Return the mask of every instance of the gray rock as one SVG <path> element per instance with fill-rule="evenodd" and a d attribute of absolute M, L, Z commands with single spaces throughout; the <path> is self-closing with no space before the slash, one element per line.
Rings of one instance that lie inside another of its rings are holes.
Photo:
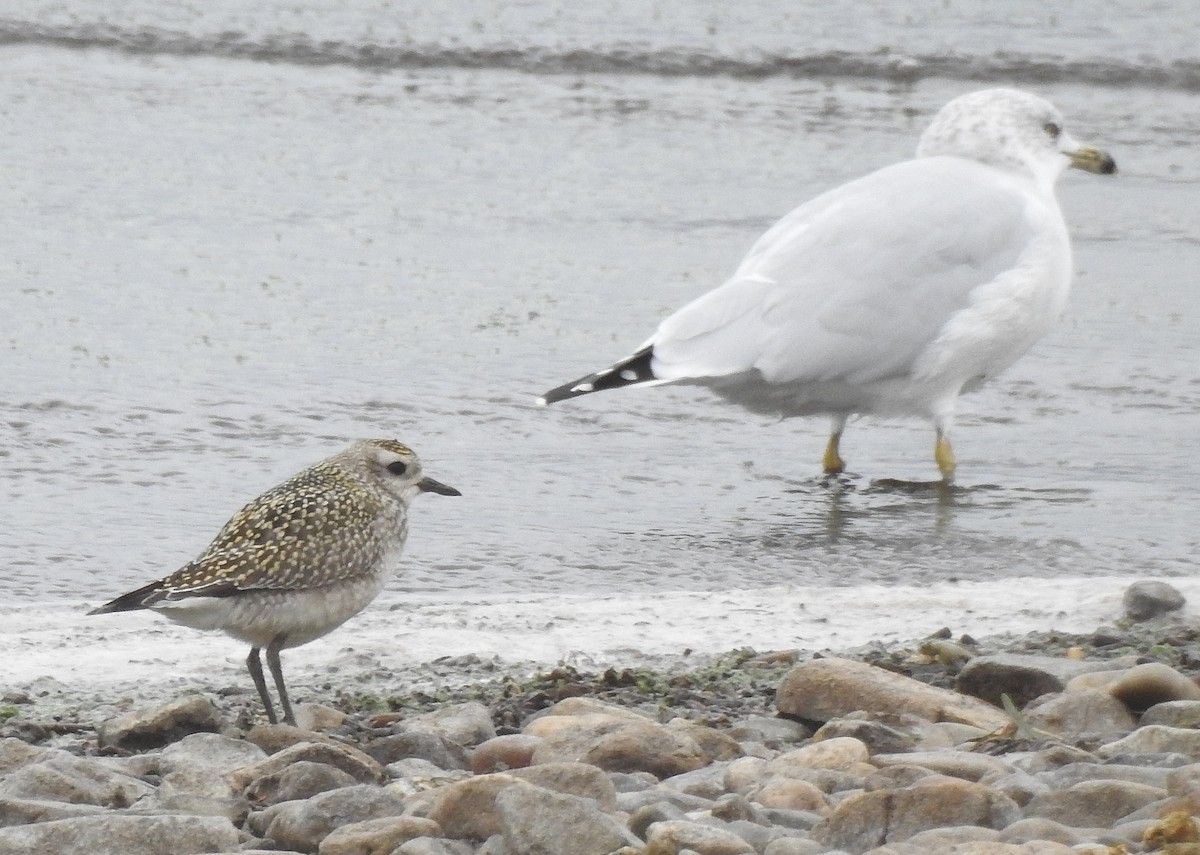
<path fill-rule="evenodd" d="M 1071 827 L 1111 827 L 1126 816 L 1151 803 L 1165 798 L 1167 794 L 1164 789 L 1126 781 L 1100 780 L 1083 782 L 1036 797 L 1025 808 L 1025 816 L 1047 818 Z"/>
<path fill-rule="evenodd" d="M 812 735 L 812 730 L 803 724 L 787 719 L 762 716 L 751 716 L 734 723 L 726 732 L 730 737 L 739 742 L 758 742 L 774 748 L 779 748 L 803 741 Z"/>
<path fill-rule="evenodd" d="M 264 836 L 279 845 L 302 852 L 316 852 L 322 840 L 338 827 L 367 820 L 401 815 L 404 810 L 404 799 L 377 787 L 368 785 L 358 785 L 325 792 L 303 801 L 284 802 L 267 808 L 260 817 L 251 816 L 251 830 L 262 828 Z"/>
<path fill-rule="evenodd" d="M 783 837 L 773 840 L 763 851 L 763 855 L 827 855 L 828 850 L 821 843 L 803 838 Z"/>
<path fill-rule="evenodd" d="M 717 798 L 726 792 L 725 785 L 726 765 L 718 763 L 689 772 L 673 776 L 662 781 L 662 787 L 712 800 Z"/>
<path fill-rule="evenodd" d="M 1194 793 L 1200 793 L 1200 763 L 1192 763 L 1187 765 L 1169 769 L 1167 773 L 1166 788 L 1171 795 L 1184 795 Z"/>
<path fill-rule="evenodd" d="M 448 706 L 426 713 L 409 717 L 398 725 L 402 732 L 420 732 L 433 734 L 459 746 L 472 746 L 477 745 L 495 737 L 496 733 L 488 708 L 477 702 L 468 702 Z"/>
<path fill-rule="evenodd" d="M 902 754 L 876 755 L 872 761 L 882 769 L 892 765 L 911 766 L 919 766 L 939 774 L 971 781 L 978 781 L 988 774 L 1005 774 L 1009 768 L 1005 760 L 988 755 L 959 751 L 940 751 L 936 752 L 911 752 Z"/>
<path fill-rule="evenodd" d="M 632 813 L 645 806 L 665 802 L 685 811 L 710 810 L 713 804 L 712 800 L 676 791 L 659 786 L 652 789 L 630 793 L 618 793 L 616 797 L 617 811 Z"/>
<path fill-rule="evenodd" d="M 19 799 L 43 800 L 96 805 L 111 808 L 124 808 L 153 793 L 155 789 L 143 781 L 115 770 L 101 759 L 78 757 L 57 749 L 48 749 L 36 754 L 27 755 L 26 759 L 34 761 L 10 771 L 0 782 L 0 797 Z"/>
<path fill-rule="evenodd" d="M 739 820 L 751 821 L 763 825 L 770 824 L 765 818 L 764 809 L 752 803 L 742 795 L 734 793 L 718 797 L 710 810 L 712 816 L 724 822 L 731 822 Z"/>
<path fill-rule="evenodd" d="M 1050 785 L 1044 781 L 1019 769 L 1015 769 L 1005 775 L 993 775 L 985 776 L 980 782 L 1007 796 L 1020 806 L 1024 806 L 1035 797 L 1050 791 Z"/>
<path fill-rule="evenodd" d="M 1001 833 L 995 829 L 978 826 L 949 826 L 938 828 L 928 829 L 913 835 L 904 842 L 925 852 L 938 852 L 973 843 L 996 841 Z"/>
<path fill-rule="evenodd" d="M 1152 580 L 1144 580 L 1133 583 L 1123 593 L 1123 606 L 1127 617 L 1134 621 L 1142 621 L 1180 609 L 1185 605 L 1186 599 L 1179 590 L 1164 582 Z"/>
<path fill-rule="evenodd" d="M 1083 782 L 1106 779 L 1133 782 L 1163 789 L 1167 788 L 1172 769 L 1163 767 L 1109 763 L 1076 763 L 1067 765 L 1041 776 L 1053 789 L 1064 789 Z"/>
<path fill-rule="evenodd" d="M 547 790 L 521 782 L 500 792 L 496 799 L 496 807 L 507 852 L 511 855 L 607 855 L 624 845 L 638 843 L 637 839 L 612 817 L 597 809 L 592 801 Z"/>
<path fill-rule="evenodd" d="M 105 812 L 105 808 L 96 805 L 67 803 L 49 800 L 14 798 L 0 798 L 0 827 L 4 827 L 101 814 Z"/>
<path fill-rule="evenodd" d="M 1045 656 L 1014 654 L 998 654 L 976 657 L 966 664 L 956 678 L 955 687 L 961 692 L 979 698 L 997 706 L 1002 706 L 1001 696 L 1006 694 L 1018 708 L 1022 708 L 1035 698 L 1046 694 L 1062 692 L 1069 678 L 1079 671 L 1068 672 L 1069 663 L 1075 663 L 1075 660 Z"/>
<path fill-rule="evenodd" d="M 774 826 L 803 831 L 809 831 L 819 822 L 823 819 L 822 814 L 812 811 L 772 808 L 764 808 L 763 812 L 767 820 Z"/>
<path fill-rule="evenodd" d="M 539 787 L 559 793 L 590 799 L 602 811 L 613 812 L 616 808 L 616 790 L 608 775 L 591 765 L 578 763 L 548 763 L 521 769 L 510 770 L 509 775 Z"/>
<path fill-rule="evenodd" d="M 1072 740 L 1085 736 L 1111 740 L 1131 732 L 1137 727 L 1137 721 L 1124 704 L 1106 691 L 1098 689 L 1087 689 L 1046 696 L 1030 704 L 1023 711 L 1031 726 Z"/>
<path fill-rule="evenodd" d="M 226 774 L 262 761 L 268 756 L 261 748 L 242 739 L 237 739 L 214 733 L 195 733 L 165 747 L 159 755 L 159 771 L 164 777 L 181 770 L 197 766 L 202 766 L 220 774 Z"/>
<path fill-rule="evenodd" d="M 614 787 L 615 791 L 619 793 L 640 791 L 656 786 L 659 782 L 657 777 L 647 772 L 624 773 L 620 772 L 606 772 L 607 776 Z"/>
<path fill-rule="evenodd" d="M 263 807 L 287 801 L 303 800 L 324 792 L 360 783 L 349 773 L 328 764 L 300 760 L 279 771 L 258 777 L 245 788 L 245 795 L 250 802 L 257 806 Z"/>
<path fill-rule="evenodd" d="M 866 791 L 886 789 L 897 789 L 910 786 L 921 779 L 940 774 L 920 765 L 904 763 L 899 763 L 894 765 L 887 765 L 868 776 L 863 781 L 862 788 Z"/>
<path fill-rule="evenodd" d="M 415 758 L 426 760 L 444 770 L 461 770 L 470 768 L 470 761 L 466 750 L 460 745 L 439 734 L 412 730 L 396 735 L 373 740 L 364 747 L 364 751 L 383 766 L 394 763 L 402 759 Z"/>
<path fill-rule="evenodd" d="M 183 794 L 215 800 L 229 800 L 242 796 L 230 782 L 229 775 L 235 770 L 264 760 L 267 756 L 259 747 L 242 740 L 211 733 L 195 733 L 165 747 L 160 756 L 161 783 L 157 794 L 160 800 L 169 800 Z"/>
<path fill-rule="evenodd" d="M 911 736 L 897 729 L 877 721 L 851 718 L 841 718 L 827 722 L 813 735 L 816 740 L 824 740 L 840 737 L 851 737 L 863 742 L 868 748 L 871 754 L 884 753 L 898 753 L 913 750 L 917 741 Z"/>
<path fill-rule="evenodd" d="M 1106 744 L 1097 749 L 1097 754 L 1103 757 L 1113 757 L 1119 755 L 1167 753 L 1179 753 L 1195 758 L 1200 758 L 1200 731 L 1159 725 L 1150 725 L 1138 729 L 1126 737 Z"/>
<path fill-rule="evenodd" d="M 431 837 L 420 837 L 407 841 L 395 850 L 391 855 L 474 855 L 475 847 L 469 843 L 462 841 Z"/>
<path fill-rule="evenodd" d="M 627 826 L 634 835 L 643 840 L 647 837 L 650 826 L 657 822 L 661 822 L 686 819 L 684 812 L 678 807 L 668 802 L 660 801 L 652 804 L 644 805 L 631 813 Z"/>
<path fill-rule="evenodd" d="M 1002 842 L 1018 844 L 1039 841 L 1049 841 L 1073 847 L 1085 839 L 1076 831 L 1052 820 L 1040 817 L 1030 817 L 1016 821 L 1001 831 L 998 840 Z"/>
<path fill-rule="evenodd" d="M 116 748 L 136 752 L 149 750 L 177 741 L 190 734 L 201 732 L 218 732 L 225 724 L 218 710 L 208 698 L 198 695 L 191 695 L 162 706 L 143 708 L 104 722 L 97 729 L 98 744 L 104 748 Z"/>
<path fill-rule="evenodd" d="M 237 831 L 229 820 L 219 817 L 108 815 L 58 820 L 0 829 L 0 855 L 29 855 L 33 853 L 53 853 L 57 855 L 193 855 L 197 853 L 230 852 L 237 849 L 240 841 Z"/>
<path fill-rule="evenodd" d="M 646 851 L 656 853 L 678 853 L 686 849 L 702 855 L 753 855 L 755 849 L 746 841 L 731 831 L 695 822 L 676 820 L 670 820 L 653 824 L 648 828 Z"/>
<path fill-rule="evenodd" d="M 1159 703 L 1149 707 L 1141 717 L 1140 722 L 1141 726 L 1154 725 L 1161 725 L 1171 727 L 1191 729 L 1200 729 L 1200 701 L 1194 700 L 1178 700 Z"/>

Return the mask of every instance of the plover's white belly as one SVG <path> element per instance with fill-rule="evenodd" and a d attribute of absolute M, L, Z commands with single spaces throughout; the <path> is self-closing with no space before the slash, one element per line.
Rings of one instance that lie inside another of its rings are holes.
<path fill-rule="evenodd" d="M 290 648 L 304 644 L 328 633 L 365 608 L 382 590 L 388 574 L 383 572 L 322 587 L 300 590 L 267 590 L 249 591 L 226 597 L 194 597 L 158 603 L 154 609 L 180 624 L 203 630 L 221 630 L 256 647 L 264 647 L 282 634 L 287 638 L 281 647 Z"/>

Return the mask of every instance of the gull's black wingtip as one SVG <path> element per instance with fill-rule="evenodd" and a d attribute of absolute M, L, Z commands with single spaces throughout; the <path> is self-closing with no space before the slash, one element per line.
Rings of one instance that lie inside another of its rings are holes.
<path fill-rule="evenodd" d="M 657 379 L 652 371 L 651 364 L 653 353 L 652 347 L 646 347 L 629 358 L 601 371 L 583 377 L 550 390 L 537 399 L 538 404 L 544 406 L 564 400 L 596 392 L 649 382 Z"/>

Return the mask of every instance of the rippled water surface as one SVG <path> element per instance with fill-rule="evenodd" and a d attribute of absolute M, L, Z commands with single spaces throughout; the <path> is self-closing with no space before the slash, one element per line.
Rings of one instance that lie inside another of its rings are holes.
<path fill-rule="evenodd" d="M 416 508 L 405 573 L 392 593 L 713 590 L 786 584 L 914 583 L 1023 577 L 1189 574 L 1197 551 L 1200 399 L 1196 317 L 1200 317 L 1199 86 L 1191 84 L 1200 14 L 1189 4 L 1111 4 L 1102 23 L 1032 4 L 882 3 L 853 21 L 767 0 L 700 13 L 696 4 L 600 4 L 428 4 L 401 17 L 395 4 L 123 4 L 119 20 L 105 4 L 15 1 L 0 22 L 0 148 L 4 162 L 0 280 L 0 581 L 13 600 L 97 601 L 173 569 L 199 552 L 220 524 L 249 498 L 356 437 L 393 435 L 417 448 L 431 475 L 461 489 L 462 499 L 424 498 Z M 981 69 L 1046 94 L 1065 112 L 1074 136 L 1109 148 L 1122 169 L 1114 179 L 1072 173 L 1059 190 L 1076 244 L 1077 284 L 1063 322 L 997 383 L 963 400 L 955 440 L 961 483 L 949 491 L 922 482 L 935 476 L 928 425 L 867 419 L 850 425 L 843 447 L 852 474 L 832 484 L 819 478 L 824 420 L 767 421 L 688 389 L 630 390 L 537 409 L 535 395 L 627 353 L 674 307 L 720 282 L 760 232 L 799 201 L 910 153 L 928 117 L 949 98 L 979 86 Z M 881 56 L 893 58 L 855 77 L 842 66 L 780 66 L 779 57 Z M 363 46 L 418 45 L 417 60 L 368 63 Z M 587 47 L 594 59 L 537 70 L 539 61 Z M 503 44 L 522 60 L 472 61 Z M 713 58 L 760 65 L 715 74 Z M 643 58 L 633 71 L 618 67 L 631 50 Z"/>

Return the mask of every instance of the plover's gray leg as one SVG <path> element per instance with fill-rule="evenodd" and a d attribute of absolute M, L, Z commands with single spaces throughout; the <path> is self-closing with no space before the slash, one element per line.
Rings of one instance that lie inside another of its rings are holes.
<path fill-rule="evenodd" d="M 288 636 L 281 634 L 273 639 L 268 645 L 266 651 L 267 663 L 273 677 L 276 686 L 285 724 L 296 726 L 296 722 L 290 702 L 281 669 L 280 652 Z"/>
<path fill-rule="evenodd" d="M 260 660 L 260 648 L 254 646 L 251 650 L 247 659 L 247 667 L 257 690 L 264 705 L 268 721 L 273 724 L 278 722 L 272 702 L 267 690 Z"/>

